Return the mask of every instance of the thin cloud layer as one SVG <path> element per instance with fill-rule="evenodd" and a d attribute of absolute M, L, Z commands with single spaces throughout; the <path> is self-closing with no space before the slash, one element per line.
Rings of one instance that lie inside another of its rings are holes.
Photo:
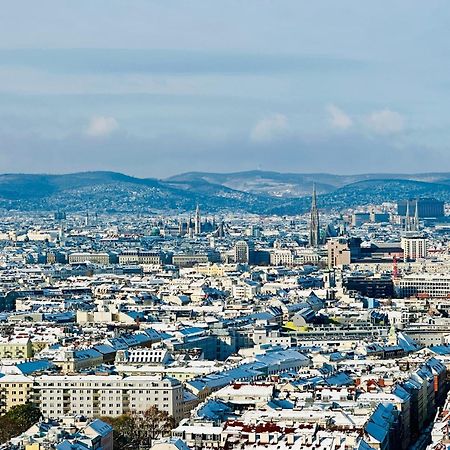
<path fill-rule="evenodd" d="M 350 116 L 345 113 L 344 111 L 333 104 L 329 104 L 326 109 L 328 113 L 331 126 L 336 129 L 345 130 L 349 129 L 353 125 L 353 121 Z"/>
<path fill-rule="evenodd" d="M 368 127 L 372 132 L 382 135 L 388 135 L 392 134 L 401 133 L 405 128 L 405 119 L 400 113 L 393 111 L 389 109 L 383 109 L 383 110 L 372 112 L 366 119 L 366 123 Z"/>
<path fill-rule="evenodd" d="M 284 114 L 276 113 L 259 121 L 253 128 L 251 131 L 250 136 L 251 141 L 258 143 L 264 143 L 269 142 L 275 139 L 285 135 L 289 130 L 289 126 L 288 119 Z"/>
<path fill-rule="evenodd" d="M 116 119 L 112 117 L 96 116 L 91 119 L 86 130 L 86 134 L 91 137 L 97 138 L 110 136 L 113 133 L 118 129 L 119 125 Z"/>

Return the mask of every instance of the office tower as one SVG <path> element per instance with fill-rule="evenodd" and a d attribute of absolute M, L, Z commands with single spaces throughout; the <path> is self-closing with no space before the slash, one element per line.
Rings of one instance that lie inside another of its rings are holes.
<path fill-rule="evenodd" d="M 319 215 L 317 207 L 316 191 L 315 184 L 314 184 L 313 188 L 311 208 L 310 215 L 310 224 L 309 245 L 312 247 L 316 247 L 319 245 L 320 241 Z"/>
<path fill-rule="evenodd" d="M 242 240 L 237 242 L 236 243 L 234 249 L 234 259 L 236 263 L 249 263 L 250 257 L 250 249 L 249 245 L 246 241 Z"/>

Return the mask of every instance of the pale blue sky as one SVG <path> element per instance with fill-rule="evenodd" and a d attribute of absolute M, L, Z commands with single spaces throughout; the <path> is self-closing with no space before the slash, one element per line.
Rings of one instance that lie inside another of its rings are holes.
<path fill-rule="evenodd" d="M 0 1 L 0 172 L 69 172 L 81 170 L 116 170 L 139 176 L 161 177 L 189 170 L 228 171 L 256 169 L 304 172 L 317 171 L 341 173 L 450 170 L 450 3 L 446 0 L 378 0 L 374 2 L 355 0 L 225 0 L 38 0 Z"/>

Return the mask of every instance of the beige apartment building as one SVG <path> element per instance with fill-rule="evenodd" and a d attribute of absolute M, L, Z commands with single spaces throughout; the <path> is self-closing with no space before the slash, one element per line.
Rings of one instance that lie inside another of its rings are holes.
<path fill-rule="evenodd" d="M 33 346 L 30 338 L 5 338 L 0 341 L 0 359 L 30 359 L 33 355 Z"/>
<path fill-rule="evenodd" d="M 130 412 L 138 412 L 146 410 L 151 406 L 155 406 L 173 416 L 177 422 L 184 416 L 183 399 L 183 388 L 181 383 L 174 379 L 148 375 L 123 377 L 118 375 L 45 375 L 35 378 L 34 389 L 34 398 L 45 418 L 56 418 L 65 415 L 83 415 L 87 417 L 118 416 Z"/>
<path fill-rule="evenodd" d="M 17 373 L 0 377 L 0 414 L 4 414 L 14 406 L 22 405 L 31 399 L 33 383 L 33 379 Z"/>

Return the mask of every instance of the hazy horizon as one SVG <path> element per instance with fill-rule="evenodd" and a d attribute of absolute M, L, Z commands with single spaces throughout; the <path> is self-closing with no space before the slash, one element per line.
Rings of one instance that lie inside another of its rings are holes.
<path fill-rule="evenodd" d="M 141 177 L 164 178 L 185 172 L 198 171 L 226 173 L 260 169 L 294 173 L 330 173 L 341 174 L 450 172 L 450 58 L 449 32 L 450 6 L 447 1 L 384 0 L 374 3 L 352 1 L 258 0 L 219 2 L 179 1 L 172 2 L 104 0 L 91 1 L 45 0 L 37 2 L 20 0 L 4 5 L 0 19 L 0 173 L 69 173 L 102 169 Z"/>
<path fill-rule="evenodd" d="M 375 175 L 388 176 L 402 175 L 409 176 L 433 175 L 450 174 L 450 171 L 435 171 L 413 172 L 382 172 L 378 171 L 370 172 L 354 172 L 350 173 L 324 172 L 307 172 L 281 171 L 257 169 L 245 169 L 237 171 L 186 171 L 173 173 L 163 177 L 140 175 L 136 175 L 132 173 L 123 171 L 109 170 L 98 168 L 97 170 L 96 168 L 78 171 L 60 172 L 35 172 L 31 171 L 27 172 L 0 172 L 0 175 L 31 175 L 54 176 L 72 175 L 86 173 L 116 173 L 135 178 L 148 179 L 164 180 L 181 175 L 193 173 L 199 173 L 223 175 L 230 175 L 234 174 L 255 172 L 284 174 L 288 175 L 303 175 L 307 176 L 316 175 L 327 175 L 340 177 L 365 176 L 371 176 Z"/>

